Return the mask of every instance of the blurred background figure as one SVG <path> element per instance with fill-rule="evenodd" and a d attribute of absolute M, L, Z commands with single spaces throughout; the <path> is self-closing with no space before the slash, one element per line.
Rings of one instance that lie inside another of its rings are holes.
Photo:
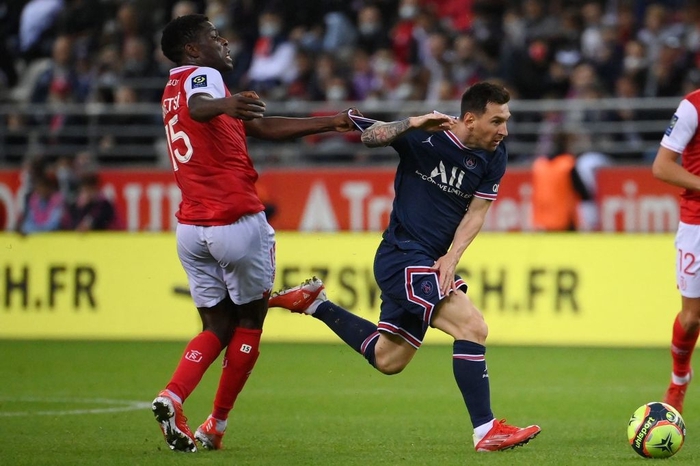
<path fill-rule="evenodd" d="M 53 173 L 48 172 L 37 173 L 32 189 L 27 198 L 26 204 L 18 222 L 18 231 L 24 235 L 36 233 L 56 231 L 61 230 L 65 207 L 64 198 L 59 189 L 56 177 Z"/>
<path fill-rule="evenodd" d="M 576 159 L 571 150 L 571 135 L 561 130 L 556 136 L 557 141 L 554 150 L 551 154 L 538 156 L 535 160 L 532 167 L 532 224 L 535 230 L 548 232 L 557 231 L 573 231 L 577 229 L 577 213 L 580 197 L 575 188 L 573 180 Z"/>
<path fill-rule="evenodd" d="M 262 98 L 269 97 L 284 97 L 283 85 L 291 82 L 294 78 L 296 73 L 295 60 L 295 45 L 288 38 L 284 28 L 283 20 L 279 12 L 275 10 L 267 10 L 259 16 L 259 36 L 254 46 L 252 59 L 244 86 L 256 91 Z"/>
<path fill-rule="evenodd" d="M 84 232 L 88 231 L 116 229 L 118 225 L 115 209 L 113 203 L 100 192 L 99 176 L 95 173 L 86 173 L 81 176 L 79 180 L 77 196 L 74 202 L 68 206 L 65 224 L 66 229 Z"/>

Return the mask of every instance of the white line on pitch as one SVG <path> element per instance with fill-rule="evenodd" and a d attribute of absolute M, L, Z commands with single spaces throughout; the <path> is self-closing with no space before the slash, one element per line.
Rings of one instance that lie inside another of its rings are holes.
<path fill-rule="evenodd" d="M 32 398 L 28 397 L 18 398 L 6 398 L 0 397 L 0 402 L 33 403 L 55 403 L 78 404 L 94 404 L 121 405 L 111 407 L 82 409 L 66 410 L 18 411 L 0 411 L 0 417 L 37 416 L 35 415 L 50 416 L 111 413 L 130 411 L 150 408 L 151 402 L 121 400 L 101 399 L 82 399 L 60 398 Z"/>

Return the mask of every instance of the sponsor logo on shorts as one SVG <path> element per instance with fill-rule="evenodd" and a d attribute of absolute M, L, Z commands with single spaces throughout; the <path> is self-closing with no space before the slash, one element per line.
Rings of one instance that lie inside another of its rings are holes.
<path fill-rule="evenodd" d="M 206 87 L 207 85 L 207 79 L 206 75 L 199 75 L 192 78 L 192 88 L 199 88 Z"/>

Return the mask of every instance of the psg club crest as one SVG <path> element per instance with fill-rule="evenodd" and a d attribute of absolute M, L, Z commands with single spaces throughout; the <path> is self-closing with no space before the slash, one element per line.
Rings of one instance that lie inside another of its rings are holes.
<path fill-rule="evenodd" d="M 429 296 L 433 291 L 433 283 L 427 280 L 421 283 L 420 286 L 421 291 L 425 296 Z"/>
<path fill-rule="evenodd" d="M 477 163 L 476 158 L 472 156 L 468 156 L 470 157 L 465 157 L 464 164 L 467 169 L 472 170 L 476 167 Z"/>

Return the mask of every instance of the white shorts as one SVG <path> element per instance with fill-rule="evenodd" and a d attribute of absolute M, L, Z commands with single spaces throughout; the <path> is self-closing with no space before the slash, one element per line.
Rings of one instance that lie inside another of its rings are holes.
<path fill-rule="evenodd" d="M 233 224 L 221 226 L 199 226 L 178 224 L 176 229 L 177 249 L 179 258 L 188 277 L 190 292 L 196 306 L 206 308 L 211 307 L 222 301 L 228 293 L 232 301 L 237 304 L 244 304 L 260 299 L 272 290 L 275 274 L 275 232 L 267 221 L 264 212 L 245 216 Z"/>
<path fill-rule="evenodd" d="M 676 259 L 676 273 L 677 285 L 681 295 L 688 298 L 696 298 L 700 297 L 700 225 L 687 224 L 680 221 L 676 236 L 675 245 L 677 250 Z"/>

